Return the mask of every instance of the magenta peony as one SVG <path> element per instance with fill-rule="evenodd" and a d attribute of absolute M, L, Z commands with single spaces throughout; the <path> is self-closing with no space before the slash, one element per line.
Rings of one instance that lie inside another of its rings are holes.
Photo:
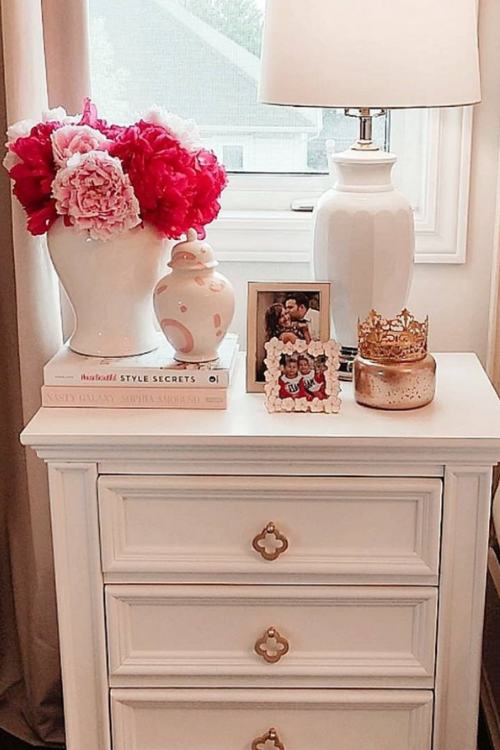
<path fill-rule="evenodd" d="M 101 151 L 91 151 L 84 154 L 76 154 L 69 159 L 66 166 L 58 171 L 53 186 L 53 196 L 56 202 L 56 211 L 64 216 L 66 221 L 81 231 L 88 231 L 91 238 L 105 240 L 119 233 L 137 226 L 141 221 L 139 214 L 139 205 L 128 176 L 124 174 L 120 161 Z"/>
<path fill-rule="evenodd" d="M 86 125 L 82 125 L 68 124 L 55 130 L 51 135 L 52 144 L 54 159 L 58 166 L 65 166 L 69 158 L 77 153 L 81 154 L 96 150 L 107 150 L 111 144 L 103 133 Z"/>
<path fill-rule="evenodd" d="M 196 167 L 196 187 L 188 215 L 188 224 L 195 229 L 202 238 L 206 235 L 204 227 L 218 217 L 220 209 L 219 197 L 227 184 L 227 178 L 225 170 L 218 162 L 216 156 L 211 152 L 202 149 L 197 152 L 195 159 Z"/>
<path fill-rule="evenodd" d="M 123 130 L 110 149 L 110 153 L 120 158 L 125 171 L 129 176 L 140 205 L 142 219 L 151 223 L 166 237 L 178 238 L 194 227 L 200 235 L 204 235 L 203 225 L 217 216 L 220 208 L 218 199 L 225 184 L 225 172 L 218 164 L 215 156 L 206 152 L 193 153 L 183 148 L 173 134 L 162 125 L 141 121 Z M 204 178 L 205 164 L 210 174 Z M 205 192 L 204 187 L 210 188 Z"/>
<path fill-rule="evenodd" d="M 190 119 L 184 119 L 173 113 L 172 113 L 161 107 L 152 107 L 144 115 L 142 119 L 149 123 L 163 126 L 178 140 L 182 147 L 193 152 L 198 151 L 202 146 L 200 131 L 194 120 Z"/>
<path fill-rule="evenodd" d="M 52 185 L 56 172 L 52 151 L 51 134 L 61 123 L 54 121 L 40 123 L 34 126 L 28 135 L 19 137 L 14 142 L 9 144 L 9 150 L 16 159 L 16 163 L 9 169 L 9 174 L 14 183 L 13 192 L 25 210 L 28 216 L 28 230 L 35 235 L 43 234 L 47 231 L 57 218 L 57 214 L 54 201 L 51 194 Z"/>
<path fill-rule="evenodd" d="M 79 120 L 76 124 L 81 125 L 86 125 L 94 129 L 99 131 L 113 141 L 125 128 L 125 126 L 115 125 L 109 125 L 106 120 L 98 117 L 97 109 L 94 103 L 87 97 L 84 101 L 84 105 L 82 114 Z"/>

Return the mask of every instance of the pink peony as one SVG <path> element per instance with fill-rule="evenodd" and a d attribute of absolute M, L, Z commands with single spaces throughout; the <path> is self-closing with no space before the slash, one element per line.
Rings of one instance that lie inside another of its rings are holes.
<path fill-rule="evenodd" d="M 53 184 L 53 196 L 56 202 L 57 213 L 65 216 L 65 221 L 82 231 L 88 231 L 91 238 L 95 239 L 106 240 L 122 232 L 137 226 L 141 221 L 138 202 L 128 176 L 124 174 L 120 161 L 103 151 L 91 151 L 84 154 L 76 154 L 69 159 L 66 166 L 58 171 Z"/>
<path fill-rule="evenodd" d="M 86 125 L 82 125 L 68 124 L 54 131 L 51 136 L 54 159 L 58 166 L 65 166 L 69 158 L 77 153 L 81 154 L 97 150 L 106 150 L 111 143 L 103 133 Z"/>

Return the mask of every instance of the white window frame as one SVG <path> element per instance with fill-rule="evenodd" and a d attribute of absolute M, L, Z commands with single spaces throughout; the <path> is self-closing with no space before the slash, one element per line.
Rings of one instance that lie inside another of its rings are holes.
<path fill-rule="evenodd" d="M 470 178 L 473 111 L 469 108 L 420 110 L 418 117 L 400 112 L 391 132 L 391 148 L 399 157 L 395 181 L 406 194 L 405 186 L 417 180 L 419 188 L 414 205 L 416 233 L 416 263 L 463 264 L 466 260 L 466 248 Z M 328 186 L 330 177 L 323 175 L 242 175 L 230 175 L 229 187 L 224 196 L 220 217 L 208 230 L 209 238 L 216 248 L 219 259 L 224 261 L 308 263 L 311 259 L 312 214 L 296 212 L 291 209 L 292 200 L 310 199 L 313 203 Z"/>

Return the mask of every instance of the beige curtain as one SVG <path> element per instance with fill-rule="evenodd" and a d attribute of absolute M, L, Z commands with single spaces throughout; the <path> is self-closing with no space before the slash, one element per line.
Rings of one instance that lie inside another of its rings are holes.
<path fill-rule="evenodd" d="M 492 339 L 491 343 L 493 355 L 492 356 L 492 363 L 490 369 L 490 374 L 494 385 L 500 397 L 500 247 L 498 250 L 498 263 L 499 267 L 497 276 L 499 284 L 499 288 L 497 292 L 497 298 L 495 308 L 495 314 L 492 321 Z M 500 241 L 500 231 L 499 233 L 499 243 Z M 500 200 L 499 202 L 499 211 L 500 209 Z"/>
<path fill-rule="evenodd" d="M 499 184 L 497 206 L 496 251 L 494 255 L 494 263 L 496 263 L 494 270 L 493 282 L 497 287 L 492 296 L 492 310 L 490 331 L 488 373 L 497 392 L 500 398 L 500 158 L 499 161 Z M 493 487 L 494 489 L 500 486 L 500 464 L 494 469 L 493 480 Z"/>
<path fill-rule="evenodd" d="M 492 291 L 490 305 L 491 313 L 490 318 L 487 368 L 488 366 L 488 373 L 500 397 L 500 154 L 499 152 L 498 165 L 498 175 L 496 201 L 496 220 L 492 272 Z"/>
<path fill-rule="evenodd" d="M 27 234 L 23 212 L 15 201 L 11 204 L 9 180 L 3 171 L 0 177 L 1 202 L 0 283 L 0 350 L 2 359 L 0 407 L 0 727 L 33 744 L 62 744 L 64 737 L 46 471 L 44 464 L 30 452 L 25 453 L 18 444 L 18 433 L 38 408 L 43 365 L 62 343 L 62 332 L 58 284 L 50 265 L 43 239 Z M 89 93 L 87 15 L 86 0 L 1 0 L 2 76 L 2 95 L 0 99 L 0 127 L 25 118 L 40 120 L 43 110 L 62 104 L 71 112 L 81 111 L 82 98 Z"/>

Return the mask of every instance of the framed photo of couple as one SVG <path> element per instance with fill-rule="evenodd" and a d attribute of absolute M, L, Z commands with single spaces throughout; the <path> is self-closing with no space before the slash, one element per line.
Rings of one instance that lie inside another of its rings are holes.
<path fill-rule="evenodd" d="M 330 282 L 248 282 L 247 351 L 247 392 L 264 392 L 266 365 L 266 344 L 273 338 L 286 345 L 298 343 L 308 346 L 314 342 L 327 342 L 330 337 Z"/>

